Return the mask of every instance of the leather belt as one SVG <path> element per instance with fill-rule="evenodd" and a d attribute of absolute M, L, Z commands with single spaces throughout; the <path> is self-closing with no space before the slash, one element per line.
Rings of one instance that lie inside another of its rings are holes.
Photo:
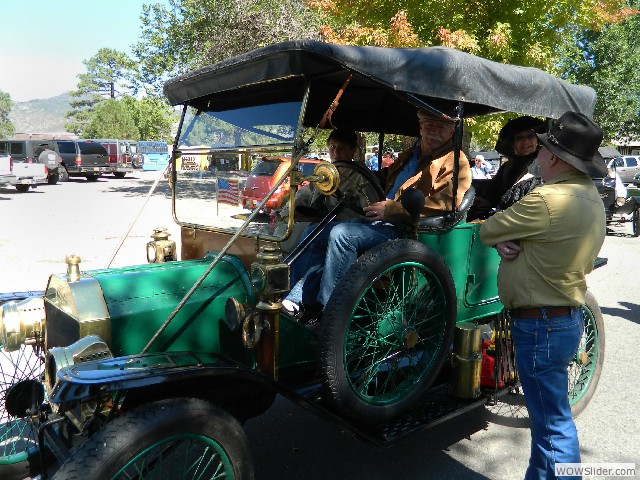
<path fill-rule="evenodd" d="M 543 318 L 543 310 L 546 311 L 547 318 L 551 318 L 570 315 L 573 307 L 565 306 L 547 306 L 549 307 L 529 308 L 522 308 L 512 309 L 509 311 L 511 318 Z"/>

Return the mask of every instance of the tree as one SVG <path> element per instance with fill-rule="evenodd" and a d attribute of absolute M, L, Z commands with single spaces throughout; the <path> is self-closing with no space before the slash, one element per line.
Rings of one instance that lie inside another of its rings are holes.
<path fill-rule="evenodd" d="M 66 129 L 77 134 L 83 130 L 89 121 L 93 110 L 97 105 L 107 98 L 114 99 L 126 94 L 137 94 L 137 88 L 133 81 L 137 74 L 137 64 L 124 53 L 110 48 L 102 48 L 92 57 L 84 62 L 88 72 L 78 75 L 79 81 L 77 89 L 69 94 L 76 99 L 71 102 L 72 110 L 65 116 L 71 120 L 64 125 Z"/>
<path fill-rule="evenodd" d="M 165 81 L 180 74 L 262 46 L 281 41 L 304 38 L 319 38 L 319 17 L 306 7 L 304 0 L 283 0 L 277 3 L 270 0 L 168 0 L 167 6 L 159 2 L 149 5 L 143 5 L 142 20 L 142 40 L 132 48 L 140 66 L 139 85 L 152 95 L 160 95 Z"/>
<path fill-rule="evenodd" d="M 545 0 L 427 0 L 398 2 L 383 0 L 376 2 L 373 9 L 370 0 L 307 0 L 310 7 L 316 10 L 323 18 L 322 38 L 333 43 L 406 47 L 441 45 L 454 48 L 500 62 L 540 68 L 554 74 L 559 74 L 560 46 L 577 31 L 586 28 L 596 32 L 606 24 L 620 21 L 634 13 L 620 0 L 562 0 L 551 4 Z M 467 126 L 479 145 L 492 147 L 500 128 L 510 116 L 494 116 L 468 121 Z"/>
<path fill-rule="evenodd" d="M 132 97 L 127 96 L 121 99 L 131 114 L 139 133 L 138 140 L 159 140 L 172 141 L 171 127 L 178 119 L 177 115 L 165 101 L 159 98 L 153 97 L 148 97 L 138 100 Z"/>
<path fill-rule="evenodd" d="M 562 51 L 564 55 L 560 67 L 567 79 L 593 87 L 598 95 L 594 118 L 603 130 L 606 143 L 615 140 L 625 142 L 632 138 L 640 138 L 640 78 L 638 74 L 640 70 L 640 16 L 634 15 L 621 23 L 608 25 L 600 31 L 584 30 L 577 32 L 574 41 L 567 43 Z"/>
<path fill-rule="evenodd" d="M 9 119 L 9 114 L 13 106 L 13 102 L 9 94 L 0 90 L 0 139 L 10 138 L 15 133 L 15 129 L 12 123 Z"/>
<path fill-rule="evenodd" d="M 131 139 L 135 140 L 139 139 L 140 135 L 139 131 L 134 122 L 133 116 L 123 101 L 112 99 L 108 99 L 96 106 L 90 117 L 89 121 L 83 130 L 82 135 L 87 138 L 102 138 Z"/>

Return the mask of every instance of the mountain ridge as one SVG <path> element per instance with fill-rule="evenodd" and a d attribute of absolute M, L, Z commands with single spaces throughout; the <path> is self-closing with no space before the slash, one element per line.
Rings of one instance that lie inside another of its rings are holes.
<path fill-rule="evenodd" d="M 70 102 L 73 98 L 67 92 L 59 95 L 45 99 L 35 99 L 23 102 L 15 102 L 12 109 L 9 114 L 9 119 L 13 124 L 15 128 L 16 134 L 25 133 L 65 133 L 64 124 L 66 120 L 65 114 L 71 110 Z"/>

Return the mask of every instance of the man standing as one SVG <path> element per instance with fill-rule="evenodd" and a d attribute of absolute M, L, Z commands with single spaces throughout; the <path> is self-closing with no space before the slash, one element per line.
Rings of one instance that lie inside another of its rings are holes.
<path fill-rule="evenodd" d="M 585 275 L 590 272 L 605 237 L 605 214 L 603 204 L 589 175 L 605 176 L 607 172 L 604 162 L 598 151 L 603 135 L 601 129 L 590 119 L 579 113 L 565 112 L 547 134 L 537 135 L 542 145 L 538 160 L 544 183 L 509 208 L 490 217 L 481 227 L 480 238 L 485 245 L 494 246 L 501 258 L 498 276 L 499 295 L 511 318 L 511 333 L 516 349 L 516 363 L 531 423 L 531 455 L 525 479 L 555 479 L 555 465 L 562 463 L 580 463 L 580 454 L 577 434 L 568 400 L 568 365 L 576 353 L 584 328 L 583 305 L 587 288 Z"/>

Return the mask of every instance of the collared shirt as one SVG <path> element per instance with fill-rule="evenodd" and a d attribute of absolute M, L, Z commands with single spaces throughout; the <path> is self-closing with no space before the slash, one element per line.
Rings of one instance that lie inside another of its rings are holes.
<path fill-rule="evenodd" d="M 490 217 L 480 228 L 480 239 L 486 246 L 494 246 L 501 242 L 510 240 L 518 242 L 522 250 L 514 260 L 500 262 L 498 274 L 498 287 L 500 298 L 506 308 L 519 308 L 549 306 L 579 306 L 585 302 L 584 296 L 587 288 L 585 276 L 593 269 L 593 264 L 605 238 L 605 214 L 603 204 L 590 176 L 579 172 L 566 172 L 537 187 L 522 199 L 509 208 Z"/>
<path fill-rule="evenodd" d="M 412 149 L 411 155 L 403 167 L 389 192 L 387 193 L 386 198 L 393 200 L 397 192 L 400 188 L 408 179 L 414 175 L 417 169 L 418 161 L 421 155 L 421 149 L 418 143 Z"/>

